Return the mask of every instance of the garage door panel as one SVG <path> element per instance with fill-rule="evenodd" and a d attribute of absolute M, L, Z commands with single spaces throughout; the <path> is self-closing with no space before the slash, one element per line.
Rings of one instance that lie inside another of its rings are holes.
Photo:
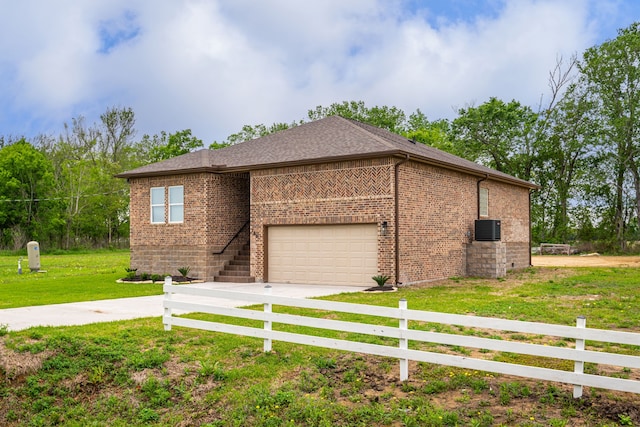
<path fill-rule="evenodd" d="M 312 267 L 320 267 L 324 265 L 323 259 L 321 257 L 313 256 L 308 259 L 308 265 Z"/>
<path fill-rule="evenodd" d="M 334 243 L 332 242 L 323 242 L 319 245 L 319 249 L 322 251 L 332 251 L 334 248 Z"/>
<path fill-rule="evenodd" d="M 352 284 L 365 285 L 370 284 L 372 276 L 377 275 L 377 227 L 373 224 L 356 224 L 354 225 L 292 226 L 278 226 L 270 227 L 268 233 L 268 281 L 279 282 L 322 284 Z"/>
<path fill-rule="evenodd" d="M 357 259 L 350 259 L 349 262 L 349 267 L 358 269 L 356 268 L 366 267 L 366 263 L 363 262 L 363 260 Z"/>
<path fill-rule="evenodd" d="M 319 272 L 309 272 L 306 276 L 307 281 L 311 282 L 312 283 L 323 283 L 324 278 L 325 278 L 323 273 Z"/>

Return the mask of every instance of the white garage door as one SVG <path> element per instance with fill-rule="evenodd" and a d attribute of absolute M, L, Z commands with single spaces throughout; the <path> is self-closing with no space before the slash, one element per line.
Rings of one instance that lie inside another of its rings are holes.
<path fill-rule="evenodd" d="M 268 281 L 276 283 L 362 285 L 374 284 L 371 278 L 377 274 L 377 228 L 375 224 L 358 224 L 352 225 L 277 226 L 268 227 Z"/>

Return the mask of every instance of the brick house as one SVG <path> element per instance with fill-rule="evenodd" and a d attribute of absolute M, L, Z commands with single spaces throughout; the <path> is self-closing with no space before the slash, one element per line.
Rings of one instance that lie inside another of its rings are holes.
<path fill-rule="evenodd" d="M 178 267 L 191 266 L 191 276 L 208 280 L 340 284 L 375 284 L 370 278 L 378 273 L 390 276 L 390 283 L 409 284 L 456 276 L 474 275 L 492 277 L 502 277 L 508 270 L 530 266 L 530 245 L 529 194 L 535 185 L 375 127 L 337 116 L 333 116 L 218 150 L 200 150 L 119 174 L 130 182 L 131 267 L 141 272 L 175 274 Z M 498 240 L 478 241 L 474 238 L 476 219 L 499 219 L 500 233 Z"/>

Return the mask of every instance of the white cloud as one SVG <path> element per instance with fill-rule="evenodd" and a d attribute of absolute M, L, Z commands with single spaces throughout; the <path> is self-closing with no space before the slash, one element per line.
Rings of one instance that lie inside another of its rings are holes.
<path fill-rule="evenodd" d="M 436 30 L 418 18 L 399 24 L 388 43 L 377 51 L 374 58 L 368 58 L 361 64 L 362 74 L 375 73 L 367 78 L 373 85 L 368 89 L 385 103 L 395 104 L 412 111 L 418 107 L 432 118 L 453 116 L 453 107 L 461 107 L 468 103 L 482 103 L 493 95 L 508 100 L 514 98 L 526 103 L 535 103 L 547 88 L 547 77 L 559 54 L 567 57 L 586 46 L 589 35 L 585 28 L 585 16 L 583 2 L 560 3 L 556 2 L 514 2 L 508 4 L 497 19 L 482 18 L 472 23 L 454 23 Z"/>
<path fill-rule="evenodd" d="M 363 100 L 369 105 L 394 105 L 410 113 L 419 108 L 432 119 L 455 116 L 452 108 L 487 101 L 490 95 L 534 105 L 547 89 L 547 76 L 558 55 L 568 56 L 595 44 L 599 22 L 593 19 L 595 7 L 602 11 L 603 3 L 584 0 L 521 0 L 493 3 L 497 8 L 463 20 L 435 17 L 428 1 L 411 3 L 400 1 L 371 0 L 304 2 L 290 0 L 252 1 L 248 0 L 218 1 L 193 0 L 57 2 L 0 0 L 0 125 L 15 133 L 24 132 L 30 121 L 60 126 L 79 114 L 93 122 L 108 106 L 130 106 L 135 110 L 139 134 L 192 128 L 194 134 L 207 142 L 222 140 L 245 124 L 287 122 L 303 118 L 312 107 L 348 100 Z M 608 9 L 609 17 L 618 9 Z"/>

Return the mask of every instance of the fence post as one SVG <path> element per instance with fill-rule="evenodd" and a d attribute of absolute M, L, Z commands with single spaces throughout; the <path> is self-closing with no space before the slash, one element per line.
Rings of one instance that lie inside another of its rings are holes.
<path fill-rule="evenodd" d="M 263 351 L 266 352 L 270 352 L 272 349 L 272 342 L 271 338 L 264 338 Z M 269 320 L 264 320 L 264 331 L 272 331 L 272 322 Z M 264 302 L 264 313 L 272 313 L 272 304 L 268 302 Z M 271 295 L 272 289 L 270 285 L 265 285 L 265 295 Z"/>
<path fill-rule="evenodd" d="M 584 361 L 580 360 L 576 360 L 574 363 L 574 373 L 584 374 Z M 573 397 L 578 398 L 582 397 L 583 391 L 583 385 L 574 385 L 573 390 Z M 576 327 L 582 329 L 586 328 L 586 318 L 583 316 L 578 316 L 576 323 Z M 585 339 L 576 339 L 575 348 L 578 351 L 585 351 Z"/>
<path fill-rule="evenodd" d="M 407 300 L 403 297 L 399 302 L 400 315 L 399 324 L 399 328 L 401 332 L 401 337 L 399 340 L 399 348 L 402 350 L 408 350 L 408 339 L 403 337 L 402 330 L 406 331 L 408 328 L 408 320 L 406 314 L 407 304 Z M 408 363 L 409 363 L 407 358 L 400 358 L 400 381 L 404 381 L 408 380 Z"/>
<path fill-rule="evenodd" d="M 170 331 L 172 324 L 171 320 L 172 312 L 171 308 L 166 305 L 164 307 L 164 331 Z M 172 280 L 171 276 L 166 276 L 164 282 L 164 286 L 172 285 Z M 164 292 L 164 301 L 170 301 L 172 298 L 171 292 Z"/>

